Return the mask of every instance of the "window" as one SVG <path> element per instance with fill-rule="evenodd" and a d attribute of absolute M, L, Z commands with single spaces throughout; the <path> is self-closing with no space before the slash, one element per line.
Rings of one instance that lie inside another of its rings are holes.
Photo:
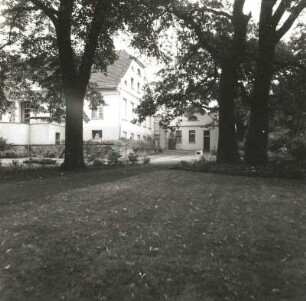
<path fill-rule="evenodd" d="M 134 140 L 134 133 L 131 133 L 130 136 L 130 140 Z"/>
<path fill-rule="evenodd" d="M 105 106 L 101 105 L 99 106 L 98 106 L 96 110 L 92 110 L 92 119 L 103 119 L 104 117 L 104 107 Z"/>
<path fill-rule="evenodd" d="M 140 141 L 141 140 L 141 136 L 139 135 L 137 135 L 137 140 Z"/>
<path fill-rule="evenodd" d="M 133 102 L 131 102 L 131 122 L 134 118 L 135 106 Z"/>
<path fill-rule="evenodd" d="M 131 81 L 131 88 L 133 91 L 135 87 L 134 86 L 134 79 L 132 76 Z"/>
<path fill-rule="evenodd" d="M 147 137 L 145 136 L 143 136 L 143 141 L 147 142 L 145 141 L 147 141 Z"/>
<path fill-rule="evenodd" d="M 141 77 L 141 72 L 139 68 L 137 70 L 137 75 Z"/>
<path fill-rule="evenodd" d="M 176 141 L 177 143 L 181 143 L 182 141 L 182 131 L 181 130 L 177 130 L 176 133 Z"/>
<path fill-rule="evenodd" d="M 27 100 L 26 102 L 22 102 L 21 105 L 21 122 L 26 123 L 30 123 L 30 104 Z"/>
<path fill-rule="evenodd" d="M 198 120 L 197 116 L 193 115 L 191 115 L 188 117 L 188 121 L 198 121 Z"/>
<path fill-rule="evenodd" d="M 204 143 L 203 148 L 205 152 L 209 152 L 210 150 L 210 131 L 208 130 L 204 130 Z"/>
<path fill-rule="evenodd" d="M 190 130 L 189 133 L 189 143 L 195 143 L 196 142 L 195 137 L 196 139 L 196 134 L 195 130 Z"/>
<path fill-rule="evenodd" d="M 61 133 L 57 132 L 55 134 L 55 144 L 58 145 L 60 144 L 60 134 Z"/>
<path fill-rule="evenodd" d="M 123 131 L 122 134 L 122 138 L 128 139 L 127 138 L 127 132 Z"/>
<path fill-rule="evenodd" d="M 159 136 L 160 138 L 159 134 L 154 134 L 154 145 L 159 146 Z"/>
<path fill-rule="evenodd" d="M 140 83 L 137 83 L 137 92 L 140 93 Z"/>
<path fill-rule="evenodd" d="M 127 86 L 127 81 L 126 82 L 125 80 L 124 85 Z"/>
<path fill-rule="evenodd" d="M 127 117 L 127 99 L 123 98 L 123 118 L 126 119 Z"/>
<path fill-rule="evenodd" d="M 9 121 L 11 122 L 15 122 L 16 120 L 16 105 L 15 103 L 10 112 L 10 117 Z"/>
<path fill-rule="evenodd" d="M 102 139 L 102 130 L 92 130 L 92 139 L 96 141 L 101 141 Z"/>

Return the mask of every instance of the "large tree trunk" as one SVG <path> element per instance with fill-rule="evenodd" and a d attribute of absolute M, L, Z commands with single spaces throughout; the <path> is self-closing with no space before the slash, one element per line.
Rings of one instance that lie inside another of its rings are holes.
<path fill-rule="evenodd" d="M 250 17 L 243 14 L 243 9 L 245 0 L 235 0 L 232 21 L 234 29 L 234 35 L 229 55 L 226 55 L 221 64 L 222 70 L 220 81 L 219 93 L 219 135 L 217 159 L 218 163 L 235 163 L 240 162 L 240 158 L 238 150 L 235 121 L 235 99 L 237 95 L 238 83 L 238 77 L 240 65 L 245 57 L 245 52 L 247 28 Z"/>
<path fill-rule="evenodd" d="M 270 86 L 273 73 L 273 68 L 274 50 L 270 45 L 270 49 L 266 47 L 260 50 L 258 58 L 258 68 L 256 74 L 255 81 L 253 98 L 251 102 L 251 108 L 249 124 L 246 136 L 245 147 L 245 161 L 252 166 L 264 165 L 267 161 L 267 151 L 269 127 L 268 104 L 270 90 Z"/>
<path fill-rule="evenodd" d="M 220 81 L 220 85 L 219 92 L 220 90 L 219 103 L 219 137 L 218 144 L 217 161 L 220 163 L 236 163 L 240 161 L 237 143 L 235 125 L 235 106 L 234 101 L 236 93 L 237 79 L 237 67 L 234 61 L 230 60 L 223 65 Z"/>
<path fill-rule="evenodd" d="M 273 70 L 275 47 L 277 42 L 276 35 L 276 25 L 273 21 L 272 15 L 273 5 L 273 1 L 264 0 L 262 4 L 260 19 L 259 30 L 258 55 L 253 95 L 251 101 L 251 108 L 249 124 L 246 136 L 245 145 L 245 162 L 253 166 L 257 166 L 264 165 L 267 161 L 268 127 L 269 120 L 268 111 L 268 103 Z"/>
<path fill-rule="evenodd" d="M 66 99 L 66 113 L 65 136 L 65 155 L 64 162 L 62 168 L 66 170 L 73 170 L 83 168 L 85 167 L 83 155 L 83 115 L 84 93 L 76 84 L 71 86 L 71 88 L 67 90 L 65 97 Z"/>

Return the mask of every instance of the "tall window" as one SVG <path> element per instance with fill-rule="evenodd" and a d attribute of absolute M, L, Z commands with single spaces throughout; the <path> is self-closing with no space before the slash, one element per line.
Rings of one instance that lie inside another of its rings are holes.
<path fill-rule="evenodd" d="M 60 144 L 60 134 L 61 133 L 57 132 L 55 134 L 55 144 L 58 145 Z"/>
<path fill-rule="evenodd" d="M 141 76 L 141 72 L 139 68 L 138 67 L 137 72 L 138 76 L 142 77 Z"/>
<path fill-rule="evenodd" d="M 137 92 L 140 93 L 140 83 L 137 83 Z"/>
<path fill-rule="evenodd" d="M 131 103 L 131 121 L 134 119 L 135 107 L 134 103 L 132 101 Z"/>
<path fill-rule="evenodd" d="M 104 117 L 104 107 L 105 106 L 101 105 L 99 106 L 98 106 L 96 110 L 92 110 L 92 119 L 103 119 Z"/>
<path fill-rule="evenodd" d="M 141 136 L 139 135 L 137 135 L 137 140 L 140 141 L 141 140 Z"/>
<path fill-rule="evenodd" d="M 127 99 L 123 98 L 123 118 L 126 119 L 127 117 Z"/>
<path fill-rule="evenodd" d="M 135 89 L 134 84 L 134 79 L 132 76 L 131 81 L 131 89 L 134 90 Z"/>
<path fill-rule="evenodd" d="M 196 141 L 196 134 L 195 130 L 190 130 L 189 133 L 189 143 L 195 143 Z"/>
<path fill-rule="evenodd" d="M 134 133 L 131 133 L 130 136 L 130 140 L 134 140 Z"/>
<path fill-rule="evenodd" d="M 122 134 L 122 138 L 128 139 L 127 138 L 127 132 L 123 131 Z"/>
<path fill-rule="evenodd" d="M 27 100 L 26 102 L 22 102 L 21 105 L 21 122 L 26 123 L 30 123 L 30 104 Z"/>
<path fill-rule="evenodd" d="M 181 143 L 182 141 L 182 131 L 181 130 L 177 130 L 176 133 L 176 141 L 177 143 Z"/>

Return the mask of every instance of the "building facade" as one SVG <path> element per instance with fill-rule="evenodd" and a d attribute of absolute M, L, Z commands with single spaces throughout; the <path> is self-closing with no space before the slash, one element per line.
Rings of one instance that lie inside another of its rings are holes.
<path fill-rule="evenodd" d="M 96 110 L 91 110 L 89 101 L 85 100 L 84 111 L 84 130 L 83 135 L 84 141 L 91 140 L 99 141 L 112 140 L 116 140 L 123 138 L 142 141 L 146 141 L 153 136 L 153 118 L 149 117 L 141 124 L 135 122 L 136 117 L 134 109 L 140 104 L 143 94 L 143 88 L 147 81 L 145 71 L 145 67 L 140 61 L 123 50 L 117 52 L 118 58 L 114 63 L 108 67 L 107 75 L 97 72 L 92 72 L 91 81 L 97 84 L 97 88 L 103 97 L 104 101 L 104 105 L 100 105 Z M 41 113 L 32 113 L 28 107 L 28 102 L 20 101 L 16 101 L 11 112 L 0 116 L 0 137 L 7 139 L 7 142 L 14 145 L 49 145 L 58 144 L 65 139 L 65 124 L 53 123 L 48 122 L 48 115 Z"/>
<path fill-rule="evenodd" d="M 139 60 L 131 56 L 126 51 L 122 50 L 117 52 L 118 58 L 114 63 L 108 67 L 107 75 L 100 73 L 93 73 L 91 77 L 91 81 L 97 84 L 98 88 L 104 99 L 104 105 L 100 105 L 96 110 L 91 110 L 89 102 L 85 102 L 84 112 L 89 117 L 84 124 L 84 140 L 117 140 L 121 138 L 144 141 L 152 138 L 154 132 L 153 127 L 154 124 L 153 117 L 147 117 L 145 121 L 140 124 L 136 122 L 136 117 L 135 110 L 142 100 L 144 87 L 147 82 L 145 67 Z"/>
<path fill-rule="evenodd" d="M 196 113 L 192 113 L 177 118 L 171 122 L 168 129 L 161 127 L 162 115 L 156 116 L 154 132 L 155 138 L 161 148 L 166 149 L 191 150 L 195 151 L 212 152 L 216 151 L 218 146 L 218 136 L 219 134 L 217 120 L 217 114 L 205 113 L 206 114 Z"/>

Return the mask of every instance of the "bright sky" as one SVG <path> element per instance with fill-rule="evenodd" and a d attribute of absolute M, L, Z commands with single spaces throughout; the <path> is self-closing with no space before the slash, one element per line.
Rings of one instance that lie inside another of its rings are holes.
<path fill-rule="evenodd" d="M 115 48 L 118 49 L 126 49 L 129 53 L 138 57 L 142 60 L 147 67 L 147 76 L 149 80 L 154 80 L 155 76 L 155 74 L 160 68 L 157 63 L 153 60 L 149 60 L 145 57 L 139 56 L 139 53 L 129 46 L 129 40 L 127 36 L 121 35 L 122 36 L 118 36 L 115 40 Z M 251 12 L 252 16 L 252 18 L 255 22 L 259 20 L 260 6 L 261 0 L 246 0 L 244 11 L 247 14 Z"/>

